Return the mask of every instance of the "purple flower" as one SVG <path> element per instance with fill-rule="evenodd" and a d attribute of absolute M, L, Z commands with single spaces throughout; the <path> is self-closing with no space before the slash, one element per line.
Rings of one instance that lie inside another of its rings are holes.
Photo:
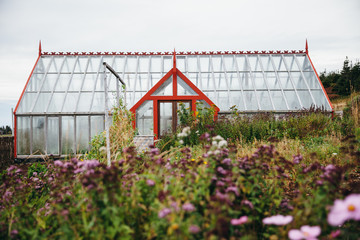
<path fill-rule="evenodd" d="M 171 213 L 171 209 L 167 208 L 163 208 L 165 209 L 160 210 L 158 214 L 158 216 L 159 218 L 163 218 L 169 214 Z"/>
<path fill-rule="evenodd" d="M 193 234 L 195 234 L 199 233 L 201 229 L 196 225 L 191 225 L 189 228 L 189 232 Z"/>
<path fill-rule="evenodd" d="M 169 205 L 177 212 L 181 210 L 180 209 L 177 202 L 173 202 Z"/>
<path fill-rule="evenodd" d="M 18 233 L 18 230 L 15 229 L 11 231 L 10 235 L 13 237 L 16 237 L 14 236 L 18 235 L 19 231 Z"/>
<path fill-rule="evenodd" d="M 239 193 L 237 187 L 229 187 L 226 189 L 226 193 L 231 192 L 232 192 L 237 196 L 239 196 Z"/>
<path fill-rule="evenodd" d="M 328 215 L 328 223 L 333 226 L 335 226 L 342 225 L 345 221 L 350 220 L 355 220 L 359 221 L 360 219 L 360 194 L 352 194 L 348 196 L 343 200 L 335 200 L 334 205 L 331 209 L 329 214 Z"/>
<path fill-rule="evenodd" d="M 230 158 L 226 158 L 221 162 L 226 165 L 230 165 L 231 163 L 231 159 Z"/>
<path fill-rule="evenodd" d="M 231 220 L 231 224 L 234 225 L 234 226 L 243 224 L 247 222 L 248 221 L 248 217 L 247 216 L 243 216 L 238 219 L 233 219 Z"/>
<path fill-rule="evenodd" d="M 336 237 L 340 236 L 341 232 L 338 228 L 336 231 L 331 232 L 331 236 L 332 238 L 336 238 Z"/>
<path fill-rule="evenodd" d="M 250 209 L 253 209 L 254 207 L 251 201 L 247 200 L 243 200 L 241 203 L 245 205 L 249 206 Z"/>
<path fill-rule="evenodd" d="M 187 203 L 183 204 L 182 208 L 184 211 L 191 212 L 196 210 L 194 206 L 192 206 L 194 205 L 190 203 Z"/>
<path fill-rule="evenodd" d="M 315 240 L 319 236 L 321 232 L 321 228 L 318 226 L 314 226 L 312 227 L 307 225 L 301 227 L 300 230 L 296 229 L 291 229 L 288 233 L 288 237 L 292 240 L 299 240 L 303 239 L 310 240 Z"/>
<path fill-rule="evenodd" d="M 288 224 L 289 223 L 293 220 L 293 217 L 289 215 L 287 216 L 280 215 L 276 215 L 274 216 L 273 216 L 265 218 L 262 220 L 264 224 L 271 225 L 269 224 L 275 225 L 279 225 L 279 226 Z"/>
<path fill-rule="evenodd" d="M 149 179 L 147 179 L 146 182 L 147 185 L 150 186 L 154 186 L 155 184 L 155 182 L 153 180 Z"/>
<path fill-rule="evenodd" d="M 218 167 L 217 170 L 220 174 L 225 175 L 227 174 L 227 171 L 221 167 Z"/>
<path fill-rule="evenodd" d="M 295 164 L 299 164 L 302 159 L 303 159 L 302 155 L 298 154 L 300 155 L 293 155 L 293 163 Z"/>
<path fill-rule="evenodd" d="M 54 165 L 58 167 L 62 167 L 63 166 L 63 162 L 59 160 L 55 160 L 57 161 L 54 161 Z"/>

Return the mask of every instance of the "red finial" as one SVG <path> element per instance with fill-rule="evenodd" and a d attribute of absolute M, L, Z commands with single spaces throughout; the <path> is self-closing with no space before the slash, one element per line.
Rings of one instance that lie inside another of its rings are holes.
<path fill-rule="evenodd" d="M 308 53 L 308 42 L 306 38 L 306 42 L 305 51 L 307 55 Z"/>
<path fill-rule="evenodd" d="M 176 52 L 174 47 L 173 60 L 173 68 L 176 69 Z"/>
<path fill-rule="evenodd" d="M 41 43 L 41 39 L 39 42 L 39 56 L 41 56 L 42 52 Z"/>

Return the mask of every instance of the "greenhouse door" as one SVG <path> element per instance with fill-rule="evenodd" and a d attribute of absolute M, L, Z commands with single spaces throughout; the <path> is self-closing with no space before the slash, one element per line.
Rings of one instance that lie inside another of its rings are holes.
<path fill-rule="evenodd" d="M 176 131 L 177 126 L 180 122 L 180 120 L 178 114 L 178 109 L 180 109 L 180 103 L 182 103 L 185 105 L 185 109 L 190 109 L 191 112 L 191 100 L 177 101 L 169 101 L 163 100 L 165 101 L 158 101 L 158 110 L 159 108 L 158 115 L 159 113 L 158 120 L 158 127 L 160 135 L 160 137 L 165 134 L 168 133 L 175 133 Z"/>

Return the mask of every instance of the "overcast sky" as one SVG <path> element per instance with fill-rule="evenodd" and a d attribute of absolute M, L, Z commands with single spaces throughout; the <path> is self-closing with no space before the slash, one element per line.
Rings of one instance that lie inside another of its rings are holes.
<path fill-rule="evenodd" d="M 360 0 L 187 0 L 176 1 L 168 0 L 97 0 L 0 0 L 0 125 L 11 125 L 11 108 L 15 106 L 38 56 L 38 44 L 41 39 L 43 51 L 171 51 L 176 47 L 176 51 L 212 50 L 305 50 L 305 39 L 308 39 L 310 56 L 318 72 L 340 70 L 346 56 L 355 63 L 360 57 Z"/>

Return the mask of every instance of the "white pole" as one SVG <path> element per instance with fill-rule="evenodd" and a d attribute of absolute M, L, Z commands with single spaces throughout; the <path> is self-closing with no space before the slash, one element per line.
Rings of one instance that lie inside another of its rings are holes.
<path fill-rule="evenodd" d="M 109 127 L 109 121 L 108 104 L 108 93 L 106 75 L 106 64 L 105 62 L 103 63 L 104 67 L 104 80 L 105 98 L 105 124 L 106 138 L 106 142 L 107 160 L 107 165 L 110 166 L 111 164 L 110 148 L 110 144 Z"/>

